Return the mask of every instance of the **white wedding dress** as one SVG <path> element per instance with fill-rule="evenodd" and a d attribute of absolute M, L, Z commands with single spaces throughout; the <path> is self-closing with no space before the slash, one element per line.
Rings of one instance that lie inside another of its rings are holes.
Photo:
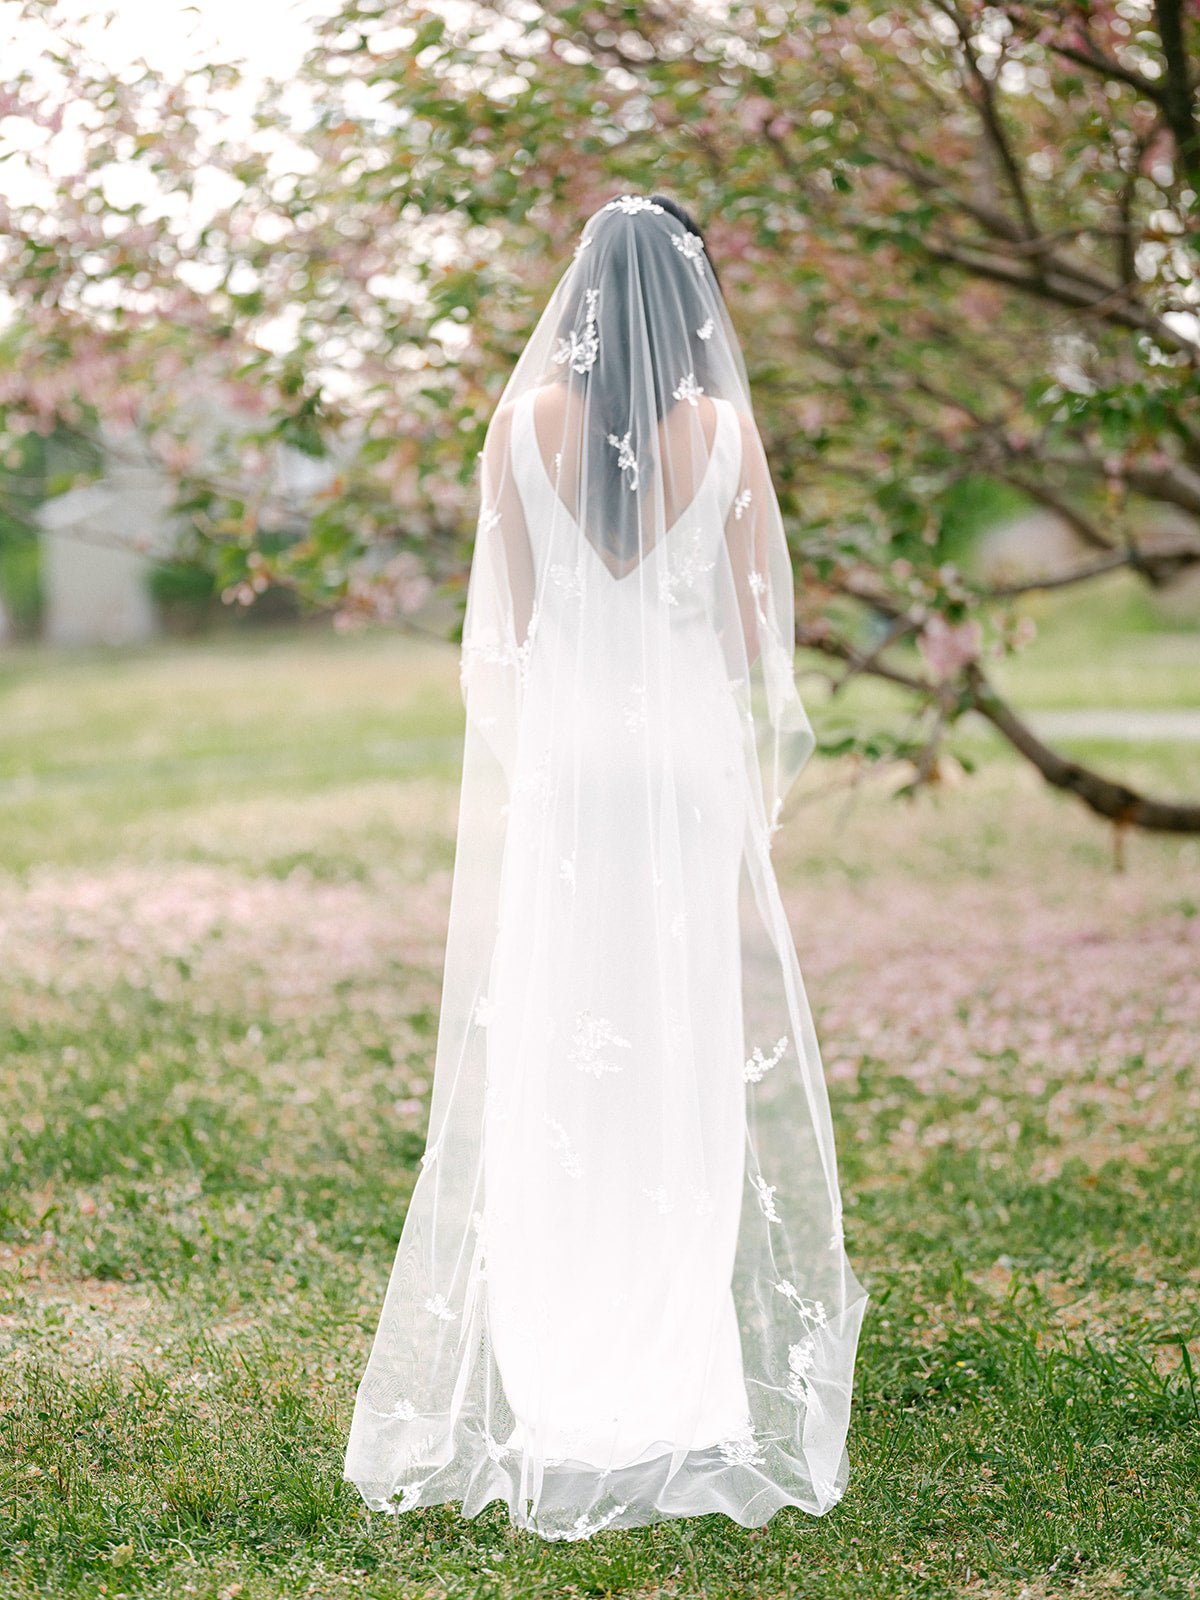
<path fill-rule="evenodd" d="M 819 1053 L 769 852 L 783 797 L 813 742 L 792 678 L 790 564 L 723 303 L 674 227 L 647 241 L 661 211 L 620 201 L 588 225 L 607 230 L 581 255 L 542 320 L 553 333 L 573 314 L 577 336 L 559 346 L 583 377 L 629 328 L 628 262 L 640 270 L 636 300 L 664 317 L 660 280 L 680 299 L 705 348 L 702 387 L 674 349 L 646 355 L 680 379 L 678 404 L 646 411 L 640 434 L 608 435 L 626 483 L 656 491 L 621 563 L 580 512 L 600 466 L 587 455 L 588 412 L 546 378 L 565 357 L 534 336 L 490 431 L 462 654 L 467 740 L 430 1134 L 353 1420 L 344 1469 L 372 1507 L 393 1513 L 454 1499 L 468 1516 L 499 1497 L 515 1523 L 554 1539 L 715 1510 L 753 1526 L 789 1503 L 820 1515 L 847 1485 L 846 1439 L 856 1343 L 867 1297 L 845 1257 L 833 1143 Z"/>

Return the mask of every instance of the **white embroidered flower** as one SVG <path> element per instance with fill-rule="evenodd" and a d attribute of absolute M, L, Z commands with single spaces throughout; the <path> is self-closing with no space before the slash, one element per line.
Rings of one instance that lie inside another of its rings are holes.
<path fill-rule="evenodd" d="M 685 258 L 693 263 L 699 276 L 703 277 L 703 267 L 704 247 L 702 239 L 697 235 L 690 232 L 686 232 L 682 234 L 672 234 L 672 244 Z"/>
<path fill-rule="evenodd" d="M 562 451 L 557 451 L 553 458 L 553 465 L 556 479 L 561 470 L 562 458 Z"/>
<path fill-rule="evenodd" d="M 607 442 L 618 451 L 618 468 L 623 476 L 627 470 L 631 475 L 627 487 L 632 490 L 637 490 L 639 478 L 639 465 L 631 444 L 631 431 L 627 430 L 623 437 L 619 438 L 614 434 L 607 434 Z"/>
<path fill-rule="evenodd" d="M 729 1465 L 761 1465 L 764 1459 L 763 1448 L 756 1438 L 753 1427 L 750 1427 L 719 1443 L 718 1450 L 723 1460 Z"/>
<path fill-rule="evenodd" d="M 552 1147 L 558 1155 L 562 1167 L 569 1177 L 577 1178 L 582 1175 L 582 1163 L 570 1137 L 562 1123 L 547 1114 L 544 1119 L 551 1135 Z"/>
<path fill-rule="evenodd" d="M 752 489 L 746 488 L 735 498 L 734 506 L 735 519 L 740 520 L 745 511 L 749 506 L 752 500 Z"/>
<path fill-rule="evenodd" d="M 487 506 L 482 506 L 480 511 L 478 533 L 482 536 L 489 534 L 500 522 L 500 514 L 497 509 Z"/>
<path fill-rule="evenodd" d="M 373 1508 L 392 1513 L 402 1513 L 415 1508 L 420 1503 L 421 1485 L 417 1485 L 397 1486 L 392 1493 L 392 1497 L 379 1501 L 372 1501 Z M 399 1497 L 398 1503 L 394 1498 L 398 1493 Z"/>
<path fill-rule="evenodd" d="M 546 1531 L 542 1534 L 543 1539 L 571 1541 L 586 1539 L 610 1524 L 628 1508 L 623 1503 L 614 1507 L 604 1515 L 593 1518 L 582 1515 L 578 1517 L 570 1529 Z"/>
<path fill-rule="evenodd" d="M 710 1192 L 705 1188 L 692 1187 L 691 1191 L 694 1213 L 701 1218 L 713 1214 L 714 1204 Z"/>
<path fill-rule="evenodd" d="M 474 1024 L 484 1029 L 494 1020 L 497 1009 L 495 1003 L 486 995 L 480 997 L 476 1004 L 473 1015 Z"/>
<path fill-rule="evenodd" d="M 839 1197 L 836 1205 L 832 1222 L 830 1239 L 828 1248 L 832 1251 L 841 1248 L 844 1243 L 844 1234 L 842 1205 Z"/>
<path fill-rule="evenodd" d="M 415 1407 L 409 1399 L 399 1399 L 386 1414 L 390 1417 L 405 1421 L 415 1420 L 417 1414 Z"/>
<path fill-rule="evenodd" d="M 573 253 L 573 259 L 577 259 L 584 250 L 592 244 L 593 240 L 593 235 L 589 234 L 584 234 L 580 236 Z"/>
<path fill-rule="evenodd" d="M 810 1327 L 822 1327 L 827 1325 L 828 1317 L 823 1301 L 803 1298 L 789 1280 L 782 1280 L 774 1285 L 775 1290 L 785 1297 Z"/>
<path fill-rule="evenodd" d="M 603 211 L 621 210 L 624 214 L 633 215 L 642 212 L 663 213 L 664 209 L 661 205 L 644 196 L 628 195 L 623 195 L 604 205 Z"/>
<path fill-rule="evenodd" d="M 716 563 L 712 559 L 703 559 L 703 545 L 704 533 L 702 525 L 696 524 L 690 529 L 687 541 L 678 543 L 678 558 L 659 569 L 658 586 L 659 597 L 666 605 L 675 605 L 679 603 L 677 591 L 682 587 L 693 591 L 704 573 L 711 571 Z"/>
<path fill-rule="evenodd" d="M 450 1307 L 444 1295 L 440 1293 L 426 1299 L 424 1304 L 425 1309 L 432 1313 L 439 1321 L 454 1321 L 457 1315 Z"/>
<path fill-rule="evenodd" d="M 788 1038 L 785 1034 L 778 1039 L 770 1057 L 765 1057 L 760 1046 L 755 1047 L 750 1058 L 745 1063 L 742 1076 L 746 1082 L 755 1083 L 760 1082 L 766 1073 L 776 1065 L 786 1051 L 788 1044 Z"/>
<path fill-rule="evenodd" d="M 660 1185 L 654 1189 L 644 1188 L 642 1192 L 652 1203 L 659 1214 L 664 1215 L 670 1214 L 674 1209 L 674 1202 L 668 1188 Z"/>
<path fill-rule="evenodd" d="M 512 786 L 512 798 L 527 797 L 543 817 L 547 814 L 553 793 L 549 750 L 544 750 L 534 765 L 517 777 Z M 510 807 L 506 804 L 501 810 L 501 814 L 506 813 Z"/>
<path fill-rule="evenodd" d="M 623 1065 L 612 1058 L 611 1049 L 630 1049 L 632 1042 L 617 1033 L 612 1022 L 606 1017 L 595 1015 L 587 1008 L 577 1013 L 572 1043 L 567 1059 L 580 1070 L 597 1077 L 623 1070 Z"/>
<path fill-rule="evenodd" d="M 714 321 L 710 316 L 700 327 L 696 329 L 697 336 L 702 340 L 706 341 L 711 338 L 714 328 Z"/>
<path fill-rule="evenodd" d="M 489 1458 L 494 1462 L 498 1463 L 504 1460 L 510 1453 L 509 1447 L 502 1444 L 493 1437 L 491 1433 L 485 1430 L 484 1437 L 485 1450 Z"/>
<path fill-rule="evenodd" d="M 688 371 L 672 391 L 674 399 L 685 401 L 694 407 L 698 407 L 698 398 L 704 394 L 703 388 L 697 384 L 694 371 Z"/>
<path fill-rule="evenodd" d="M 582 563 L 577 563 L 574 568 L 561 563 L 553 563 L 549 569 L 550 575 L 555 584 L 563 590 L 567 598 L 573 599 L 582 597 L 584 584 Z"/>
<path fill-rule="evenodd" d="M 440 1152 L 440 1139 L 428 1146 L 420 1159 L 420 1163 L 422 1167 L 430 1166 L 437 1159 Z"/>
<path fill-rule="evenodd" d="M 560 879 L 568 884 L 571 888 L 575 887 L 576 880 L 575 873 L 575 855 L 560 857 L 559 872 Z"/>
<path fill-rule="evenodd" d="M 585 326 L 581 334 L 572 328 L 565 338 L 560 338 L 553 359 L 558 364 L 568 363 L 572 371 L 585 375 L 595 363 L 599 352 L 599 340 L 595 325 L 599 290 L 589 288 L 585 293 L 586 307 Z"/>
<path fill-rule="evenodd" d="M 778 1223 L 781 1219 L 774 1203 L 774 1197 L 777 1186 L 768 1185 L 761 1174 L 753 1178 L 752 1183 L 758 1197 L 760 1209 L 767 1220 Z"/>
<path fill-rule="evenodd" d="M 748 576 L 749 587 L 756 596 L 760 596 L 765 593 L 767 586 L 767 581 L 764 575 L 756 569 L 751 569 Z"/>
<path fill-rule="evenodd" d="M 797 1401 L 809 1399 L 811 1392 L 811 1377 L 816 1365 L 815 1337 L 810 1333 L 802 1340 L 789 1346 L 788 1360 L 789 1372 L 786 1386 L 788 1394 Z"/>

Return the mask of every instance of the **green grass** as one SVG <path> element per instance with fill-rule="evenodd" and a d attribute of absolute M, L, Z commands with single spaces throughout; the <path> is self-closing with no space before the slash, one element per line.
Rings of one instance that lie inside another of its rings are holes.
<path fill-rule="evenodd" d="M 1199 1217 L 1195 1020 L 1200 1008 L 1200 845 L 1141 836 L 1115 875 L 1108 833 L 975 731 L 979 776 L 904 803 L 846 767 L 812 766 L 777 838 L 778 866 L 825 1051 L 845 1195 L 848 1250 L 872 1297 L 860 1347 L 847 1497 L 822 1520 L 788 1510 L 754 1533 L 713 1516 L 553 1546 L 511 1529 L 497 1504 L 469 1523 L 452 1508 L 373 1518 L 340 1476 L 345 1434 L 424 1137 L 452 859 L 461 725 L 454 651 L 379 633 L 341 638 L 300 631 L 135 652 L 1 657 L 0 1111 L 7 1157 L 0 1195 L 0 1595 L 278 1600 L 439 1596 L 819 1597 L 1096 1595 L 1168 1600 L 1200 1593 Z M 1161 787 L 1200 791 L 1196 750 L 1097 750 Z"/>

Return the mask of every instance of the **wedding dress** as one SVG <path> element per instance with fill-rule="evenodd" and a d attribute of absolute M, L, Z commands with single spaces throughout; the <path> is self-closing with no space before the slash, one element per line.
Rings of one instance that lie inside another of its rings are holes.
<path fill-rule="evenodd" d="M 464 767 L 428 1142 L 352 1419 L 344 1472 L 373 1508 L 392 1513 L 457 1499 L 468 1517 L 499 1497 L 515 1523 L 553 1540 L 714 1510 L 754 1526 L 788 1503 L 820 1515 L 840 1499 L 848 1479 L 847 1432 L 858 1331 L 868 1298 L 845 1256 L 833 1139 L 819 1052 L 770 853 L 784 798 L 814 744 L 793 674 L 794 593 L 782 522 L 750 406 L 741 352 L 701 240 L 654 199 L 623 195 L 595 213 L 506 387 L 483 449 L 481 505 L 463 629 Z"/>

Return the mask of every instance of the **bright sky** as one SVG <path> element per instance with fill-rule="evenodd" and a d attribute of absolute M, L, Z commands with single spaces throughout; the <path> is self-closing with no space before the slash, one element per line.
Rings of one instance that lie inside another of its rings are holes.
<path fill-rule="evenodd" d="M 103 12 L 112 16 L 109 25 L 89 24 L 87 37 L 95 56 L 116 68 L 144 57 L 152 68 L 171 78 L 201 57 L 200 52 L 214 49 L 220 57 L 244 59 L 252 75 L 282 77 L 296 68 L 311 36 L 310 19 L 332 10 L 332 0 L 202 0 L 191 4 L 176 0 L 56 0 L 50 31 L 77 27 L 81 19 Z M 13 7 L 0 16 L 0 46 L 8 71 L 34 61 L 44 44 L 44 27 L 21 22 Z"/>

